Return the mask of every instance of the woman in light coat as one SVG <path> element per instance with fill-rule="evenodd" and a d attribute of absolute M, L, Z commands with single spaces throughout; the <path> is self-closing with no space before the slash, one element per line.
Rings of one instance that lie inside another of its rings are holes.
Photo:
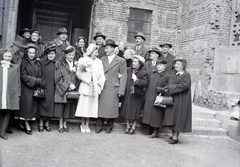
<path fill-rule="evenodd" d="M 86 54 L 84 54 L 84 57 L 79 59 L 78 63 L 77 74 L 78 79 L 81 81 L 79 89 L 80 97 L 78 103 L 76 112 L 75 116 L 80 118 L 81 116 L 82 120 L 80 128 L 82 133 L 90 133 L 91 131 L 89 127 L 89 118 L 97 118 L 98 116 L 98 98 L 104 86 L 105 81 L 106 79 L 104 74 L 102 62 L 101 60 L 97 58 L 98 52 L 98 48 L 93 44 L 88 47 Z"/>
<path fill-rule="evenodd" d="M 0 65 L 0 101 L 0 138 L 7 140 L 7 136 L 5 136 L 5 133 L 8 127 L 9 120 L 10 118 L 10 114 L 12 114 L 12 111 L 19 110 L 19 106 L 20 88 L 20 75 L 19 66 L 11 63 L 10 62 L 12 59 L 12 54 L 10 50 L 5 50 L 3 54 L 3 60 L 1 60 Z"/>

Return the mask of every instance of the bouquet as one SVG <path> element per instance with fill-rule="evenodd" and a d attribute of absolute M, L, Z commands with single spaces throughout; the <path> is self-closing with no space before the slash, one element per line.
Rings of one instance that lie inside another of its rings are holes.
<path fill-rule="evenodd" d="M 78 68 L 79 69 L 83 71 L 91 71 L 92 65 L 92 59 L 88 57 L 82 57 L 84 58 L 80 58 L 77 64 Z"/>

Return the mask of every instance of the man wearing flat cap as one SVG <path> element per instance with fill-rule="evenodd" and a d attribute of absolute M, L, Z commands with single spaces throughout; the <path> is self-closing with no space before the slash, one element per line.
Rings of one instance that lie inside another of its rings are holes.
<path fill-rule="evenodd" d="M 142 56 L 146 61 L 148 58 L 148 54 L 147 56 L 148 50 L 148 49 L 143 46 L 144 42 L 146 39 L 143 33 L 142 32 L 138 32 L 134 37 L 136 41 L 136 45 L 132 48 L 136 53 L 136 55 L 138 55 Z"/>
<path fill-rule="evenodd" d="M 101 94 L 99 98 L 99 103 L 98 116 L 96 128 L 96 133 L 100 133 L 103 129 L 104 124 L 104 120 L 107 119 L 106 129 L 106 133 L 111 133 L 112 129 L 113 129 L 114 119 L 119 117 L 119 98 L 123 96 L 124 96 L 126 87 L 127 79 L 127 70 L 126 63 L 125 59 L 118 56 L 114 53 L 115 47 L 117 47 L 114 40 L 108 39 L 105 45 L 104 44 L 106 55 L 101 58 L 103 64 L 105 77 L 106 77 L 106 81 L 103 89 Z"/>
<path fill-rule="evenodd" d="M 99 49 L 98 50 L 98 58 L 101 58 L 106 55 L 105 52 L 104 42 L 106 38 L 106 36 L 101 33 L 103 32 L 97 32 L 93 38 L 95 40 L 96 44 L 97 45 Z"/>
<path fill-rule="evenodd" d="M 70 46 L 70 45 L 69 41 L 67 41 L 69 33 L 65 27 L 62 27 L 62 29 L 61 27 L 57 33 L 57 37 L 58 36 L 54 41 L 55 45 L 56 43 L 57 49 L 55 61 L 56 59 L 56 61 L 59 60 L 64 57 L 64 55 L 63 51 L 69 46 Z"/>
<path fill-rule="evenodd" d="M 33 31 L 27 28 L 25 28 L 21 31 L 20 31 L 19 35 L 27 41 L 25 42 L 29 42 L 30 41 L 31 31 Z"/>
<path fill-rule="evenodd" d="M 173 46 L 169 43 L 163 43 L 158 46 L 160 46 L 162 50 L 161 54 L 160 59 L 168 61 L 167 62 L 166 73 L 167 71 L 170 75 L 171 73 L 171 72 L 173 69 L 173 61 L 175 57 L 175 56 L 169 53 L 169 51 L 172 47 Z"/>

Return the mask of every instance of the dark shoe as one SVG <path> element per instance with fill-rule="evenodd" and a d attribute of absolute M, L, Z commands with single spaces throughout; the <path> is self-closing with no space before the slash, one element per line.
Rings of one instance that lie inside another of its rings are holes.
<path fill-rule="evenodd" d="M 127 128 L 124 133 L 124 134 L 128 134 L 131 129 L 129 128 Z"/>
<path fill-rule="evenodd" d="M 171 144 L 177 144 L 179 140 L 171 139 L 170 139 L 168 143 Z"/>
<path fill-rule="evenodd" d="M 51 132 L 52 130 L 50 126 L 44 126 L 44 128 L 47 132 Z"/>
<path fill-rule="evenodd" d="M 130 136 L 131 134 L 132 136 L 135 132 L 135 129 L 130 128 L 132 129 L 129 131 Z"/>
<path fill-rule="evenodd" d="M 27 130 L 26 128 L 26 134 L 31 135 L 32 135 L 32 130 Z"/>
<path fill-rule="evenodd" d="M 96 128 L 95 133 L 99 133 L 103 130 L 101 129 L 97 129 Z"/>
<path fill-rule="evenodd" d="M 4 139 L 2 140 L 7 140 L 8 138 L 6 136 L 2 135 L 0 135 L 0 138 Z"/>
<path fill-rule="evenodd" d="M 64 132 L 69 132 L 69 128 L 67 127 L 63 127 Z"/>
<path fill-rule="evenodd" d="M 42 133 L 44 131 L 43 126 L 39 126 L 38 129 L 38 131 Z"/>
<path fill-rule="evenodd" d="M 153 130 L 150 130 L 145 133 L 143 134 L 146 135 L 151 135 L 153 132 Z"/>
<path fill-rule="evenodd" d="M 58 131 L 59 129 L 59 133 L 63 133 L 64 131 L 64 129 L 59 127 Z"/>
<path fill-rule="evenodd" d="M 112 129 L 106 129 L 105 133 L 106 132 L 107 133 L 111 133 Z"/>
<path fill-rule="evenodd" d="M 11 134 L 13 134 L 13 131 L 10 129 L 9 128 L 6 132 L 6 133 Z"/>

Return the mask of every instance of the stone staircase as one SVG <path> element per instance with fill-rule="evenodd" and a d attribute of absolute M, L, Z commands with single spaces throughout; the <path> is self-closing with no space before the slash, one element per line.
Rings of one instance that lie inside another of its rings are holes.
<path fill-rule="evenodd" d="M 209 109 L 196 106 L 193 105 L 192 126 L 193 126 L 192 129 L 193 129 L 192 133 L 198 135 L 217 136 L 226 136 L 228 135 L 228 131 L 222 128 L 222 124 L 219 120 L 215 119 L 215 117 L 217 113 L 217 111 L 214 111 Z"/>

